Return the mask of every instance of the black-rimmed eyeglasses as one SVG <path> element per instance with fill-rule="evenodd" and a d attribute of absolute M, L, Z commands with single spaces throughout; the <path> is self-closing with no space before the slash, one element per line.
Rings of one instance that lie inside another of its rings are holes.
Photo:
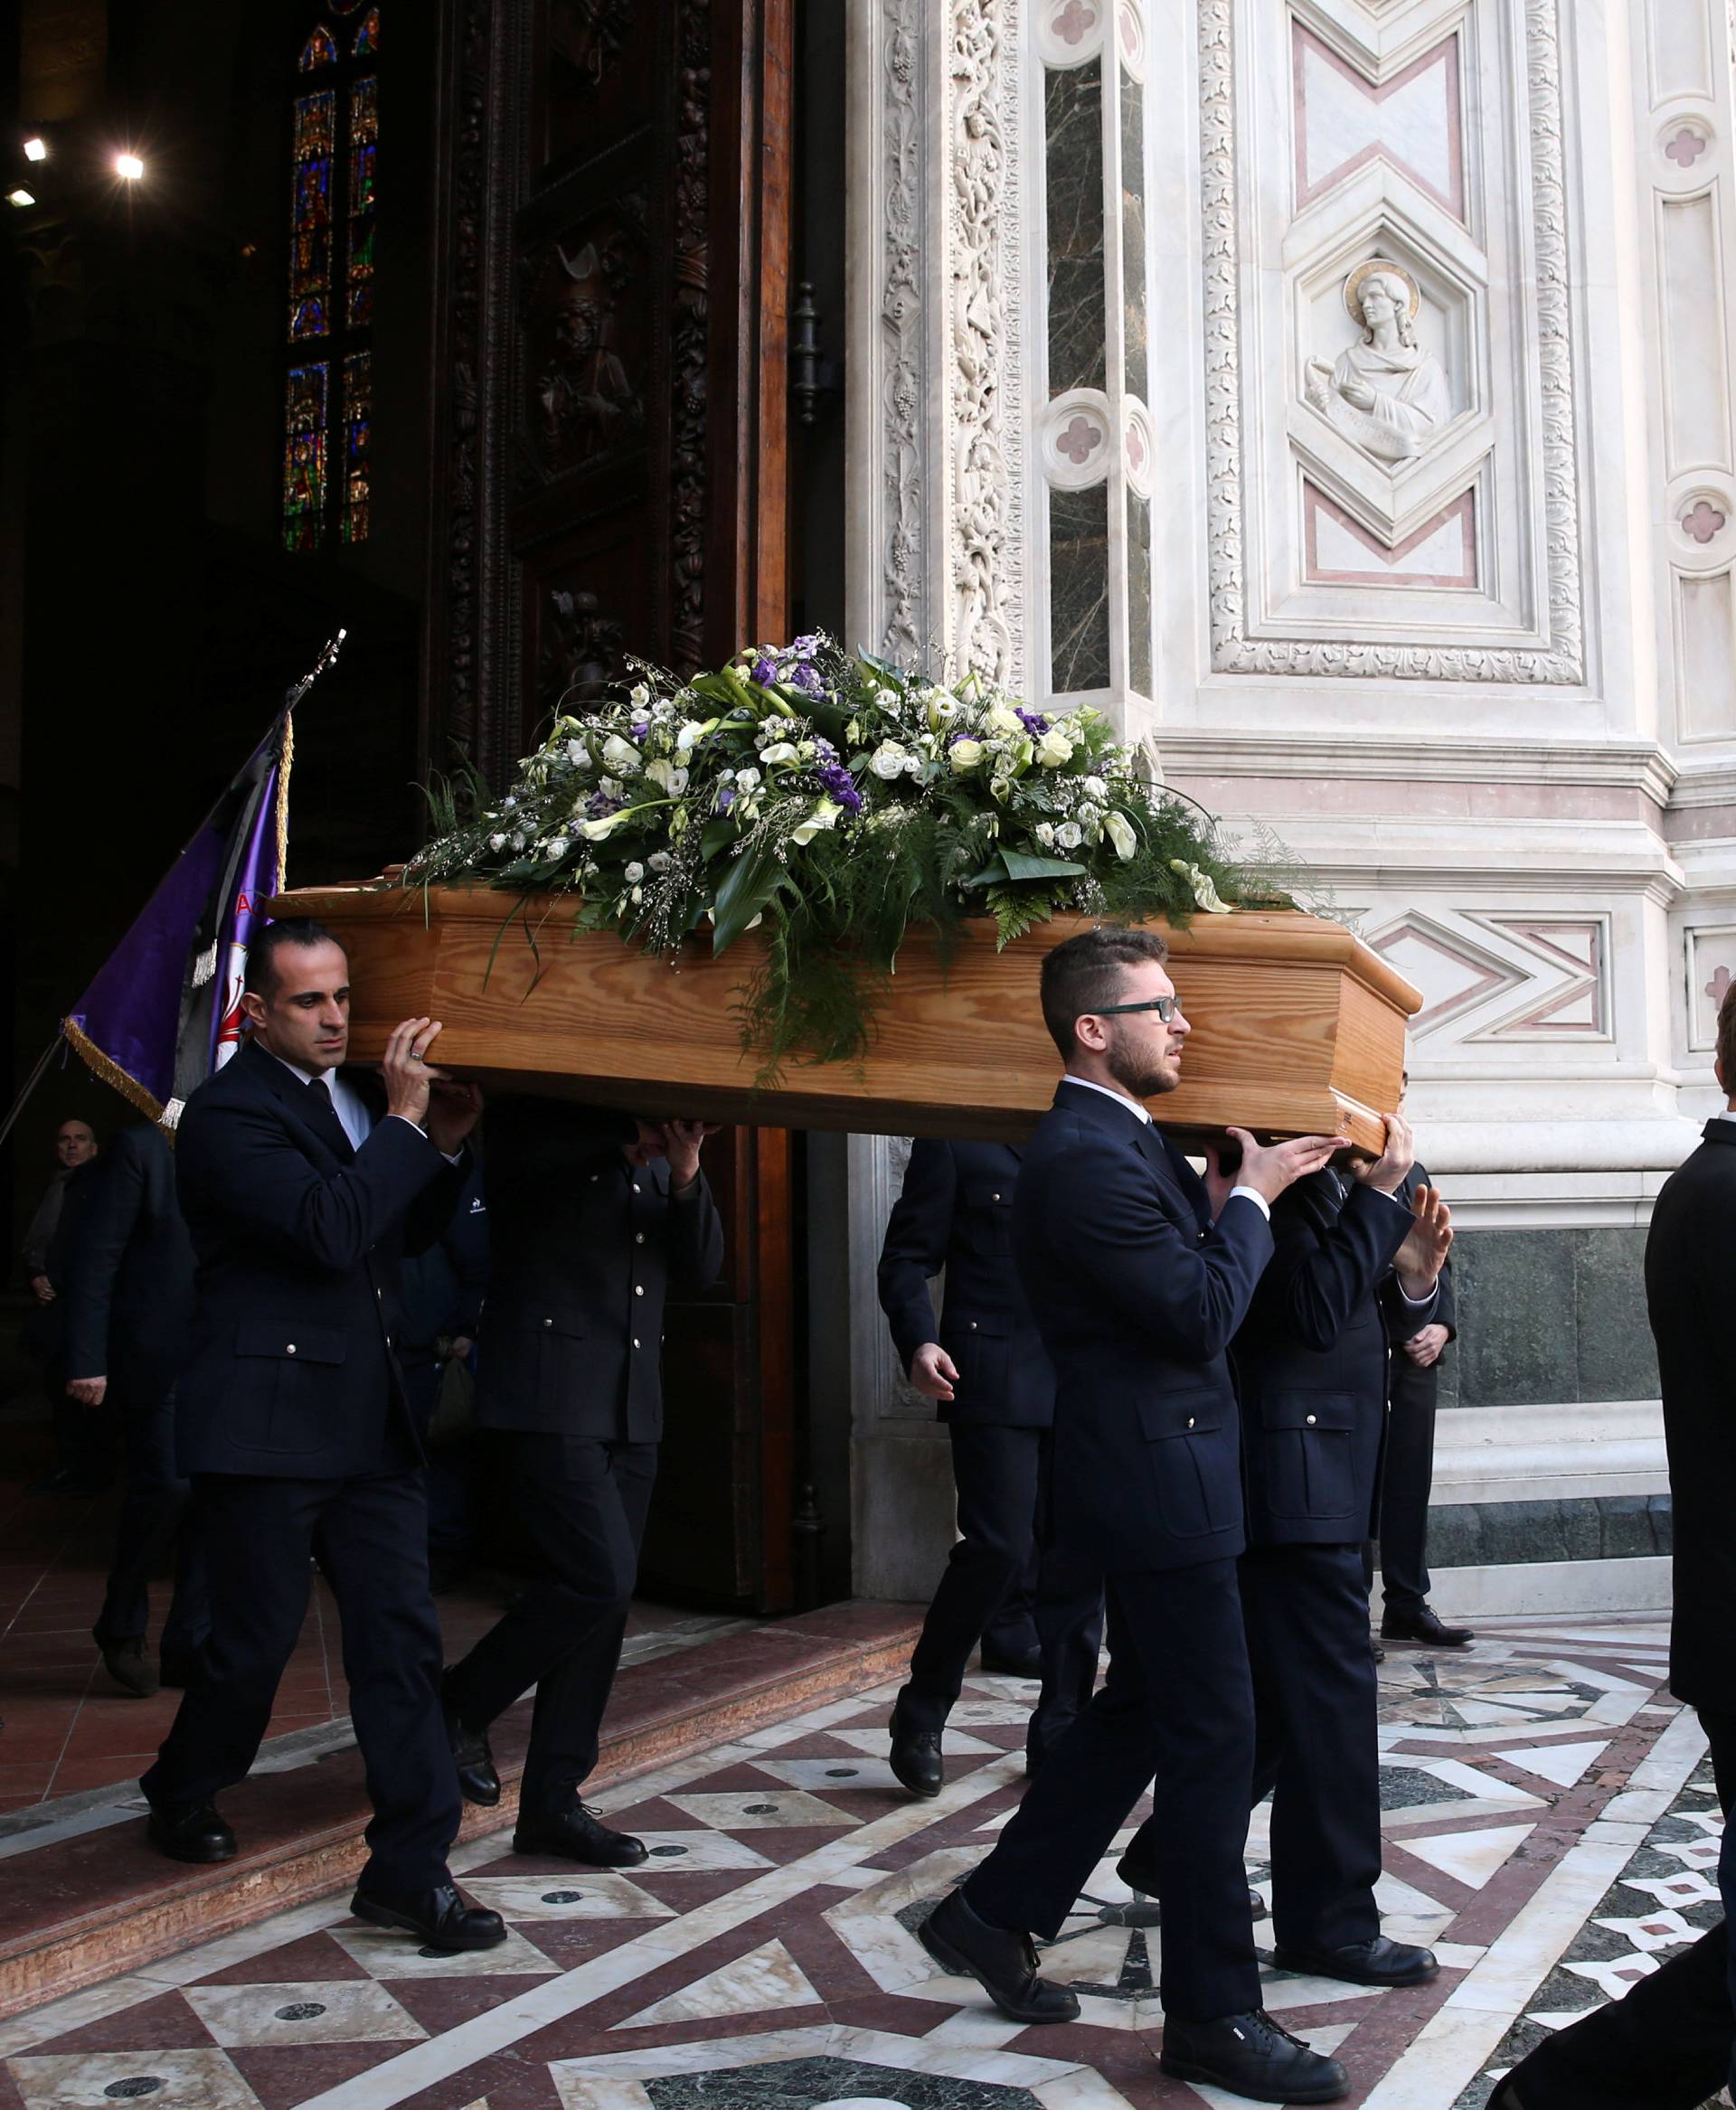
<path fill-rule="evenodd" d="M 1099 1006 L 1091 1015 L 1106 1015 L 1150 1012 L 1155 1012 L 1162 1022 L 1169 1022 L 1178 1013 L 1179 999 L 1173 994 L 1137 1003 Z"/>

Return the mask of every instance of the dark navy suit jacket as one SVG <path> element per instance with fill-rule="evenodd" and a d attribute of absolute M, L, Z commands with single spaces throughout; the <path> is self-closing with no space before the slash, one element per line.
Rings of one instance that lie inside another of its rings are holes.
<path fill-rule="evenodd" d="M 302 1080 L 250 1041 L 231 1062 L 192 1093 L 179 1125 L 175 1153 L 178 1197 L 199 1264 L 192 1357 L 177 1389 L 176 1445 L 179 1471 L 321 1479 L 348 1477 L 421 1458 L 393 1347 L 401 1329 L 401 1258 L 434 1241 L 458 1201 L 468 1155 L 455 1171 L 423 1133 L 405 1120 L 378 1117 L 361 1151 L 351 1151 L 332 1112 L 320 1120 Z"/>
<path fill-rule="evenodd" d="M 1183 1567 L 1237 1555 L 1244 1547 L 1239 1422 L 1228 1350 L 1272 1251 L 1272 1234 L 1258 1201 L 1233 1197 L 1212 1226 L 1203 1184 L 1155 1127 L 1105 1093 L 1063 1080 L 1025 1153 L 1014 1217 L 1014 1252 L 1021 1281 L 1057 1374 L 1051 1488 L 1054 1538 L 1112 1574 Z"/>
<path fill-rule="evenodd" d="M 630 1116 L 550 1098 L 517 1095 L 493 1102 L 486 1120 L 485 1185 L 492 1251 L 490 1284 L 478 1333 L 476 1423 L 484 1427 L 641 1442 L 659 1441 L 663 1425 L 661 1354 L 665 1300 L 699 1296 L 717 1280 L 725 1258 L 722 1225 L 703 1173 L 684 1192 L 671 1192 L 667 1162 L 630 1168 L 621 1152 L 637 1132 Z"/>
<path fill-rule="evenodd" d="M 1021 1178 L 1023 1151 L 1005 1144 L 925 1139 L 914 1143 L 901 1196 L 889 1219 L 878 1271 L 879 1295 L 905 1371 L 920 1346 L 937 1340 L 960 1372 L 954 1400 L 939 1406 L 939 1419 L 970 1425 L 1047 1427 L 1054 1416 L 1054 1373 L 1017 1276 L 1011 1252 L 1014 1208 Z M 945 1268 L 944 1308 L 938 1328 L 928 1283 Z"/>
<path fill-rule="evenodd" d="M 1371 1532 L 1386 1416 L 1390 1327 L 1416 1331 L 1434 1315 L 1434 1304 L 1406 1307 L 1391 1266 L 1412 1220 L 1405 1203 L 1327 1169 L 1288 1189 L 1273 1210 L 1275 1252 L 1233 1350 L 1243 1412 L 1250 1542 L 1254 1545 L 1361 1543 Z"/>
<path fill-rule="evenodd" d="M 194 1305 L 195 1255 L 176 1201 L 175 1154 L 156 1125 L 142 1121 L 122 1131 L 97 1161 L 61 1294 L 65 1310 L 65 1367 L 68 1379 L 110 1376 L 125 1393 L 166 1392 L 189 1358 Z"/>

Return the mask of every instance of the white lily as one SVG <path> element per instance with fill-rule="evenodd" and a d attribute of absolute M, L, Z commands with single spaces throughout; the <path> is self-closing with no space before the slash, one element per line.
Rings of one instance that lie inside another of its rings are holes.
<path fill-rule="evenodd" d="M 1104 814 L 1103 829 L 1121 859 L 1126 862 L 1133 857 L 1137 845 L 1135 831 L 1125 815 L 1113 810 Z"/>
<path fill-rule="evenodd" d="M 842 809 L 830 798 L 824 796 L 817 800 L 809 815 L 791 833 L 790 841 L 796 845 L 807 845 L 817 833 L 833 828 Z"/>
<path fill-rule="evenodd" d="M 1232 905 L 1223 902 L 1218 893 L 1212 877 L 1197 865 L 1178 858 L 1170 860 L 1171 869 L 1187 878 L 1198 907 L 1210 913 L 1227 914 L 1233 912 Z"/>

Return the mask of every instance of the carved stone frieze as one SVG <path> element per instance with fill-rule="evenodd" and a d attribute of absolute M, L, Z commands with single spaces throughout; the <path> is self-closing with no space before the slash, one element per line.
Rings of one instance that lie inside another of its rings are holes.
<path fill-rule="evenodd" d="M 1249 636 L 1243 478 L 1243 381 L 1241 363 L 1241 206 L 1238 191 L 1235 81 L 1234 0 L 1198 0 L 1211 626 L 1213 666 L 1236 673 L 1489 683 L 1576 683 L 1585 680 L 1580 546 L 1557 0 L 1524 0 L 1533 237 L 1536 275 L 1532 316 L 1537 350 L 1548 643 L 1539 646 L 1457 646 L 1401 643 L 1270 639 Z"/>
<path fill-rule="evenodd" d="M 648 287 L 643 283 L 646 244 L 646 200 L 634 193 L 605 214 L 588 221 L 576 237 L 560 235 L 524 256 L 521 267 L 527 290 L 524 328 L 527 422 L 533 457 L 546 475 L 595 466 L 640 438 L 646 417 L 641 379 L 649 357 Z"/>
<path fill-rule="evenodd" d="M 673 398 L 671 438 L 671 658 L 678 672 L 696 667 L 704 655 L 704 556 L 707 480 L 707 377 L 710 263 L 708 232 L 712 74 L 710 0 L 683 0 L 678 17 L 678 114 L 675 198 L 675 281 L 669 346 Z"/>
<path fill-rule="evenodd" d="M 551 589 L 541 627 L 536 687 L 539 708 L 547 713 L 564 702 L 570 708 L 601 698 L 609 683 L 620 675 L 625 663 L 625 623 L 604 612 L 599 596 L 590 590 Z"/>
<path fill-rule="evenodd" d="M 1014 688 L 1024 680 L 1023 540 L 1021 306 L 1023 297 L 1017 9 L 1014 0 L 951 0 L 949 14 L 948 188 L 946 272 L 949 296 L 948 560 L 950 594 L 949 655 L 960 671 L 972 668 Z"/>
<path fill-rule="evenodd" d="M 884 102 L 882 177 L 885 196 L 883 269 L 880 313 L 883 360 L 882 476 L 886 523 L 884 556 L 885 617 L 880 650 L 895 661 L 914 662 L 929 642 L 924 560 L 922 422 L 926 401 L 923 321 L 921 0 L 886 0 L 881 43 Z"/>

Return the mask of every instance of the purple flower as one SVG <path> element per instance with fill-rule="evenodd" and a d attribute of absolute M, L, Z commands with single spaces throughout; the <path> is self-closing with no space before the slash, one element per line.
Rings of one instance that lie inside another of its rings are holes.
<path fill-rule="evenodd" d="M 610 800 L 600 789 L 591 792 L 587 802 L 587 813 L 590 818 L 601 818 L 617 810 L 617 802 Z"/>
<path fill-rule="evenodd" d="M 816 735 L 813 739 L 813 743 L 817 759 L 823 764 L 834 764 L 836 759 L 836 749 L 829 741 L 821 736 Z"/>
<path fill-rule="evenodd" d="M 756 660 L 751 670 L 751 679 L 760 685 L 768 686 L 777 680 L 777 671 L 772 663 L 762 656 Z"/>
<path fill-rule="evenodd" d="M 1042 713 L 1017 707 L 1015 714 L 1032 735 L 1039 737 L 1049 730 L 1049 721 Z"/>
<path fill-rule="evenodd" d="M 631 722 L 629 729 L 632 739 L 637 742 L 642 742 L 647 736 L 649 730 L 649 720 L 637 720 Z"/>
<path fill-rule="evenodd" d="M 788 648 L 789 654 L 804 660 L 811 659 L 820 648 L 821 639 L 818 634 L 805 634 L 795 638 Z"/>
<path fill-rule="evenodd" d="M 795 669 L 791 679 L 792 684 L 807 693 L 816 695 L 825 693 L 824 685 L 815 667 L 807 662 L 804 662 Z"/>
<path fill-rule="evenodd" d="M 716 799 L 716 809 L 721 814 L 727 814 L 735 803 L 736 794 L 733 787 L 726 786 L 719 788 Z"/>
<path fill-rule="evenodd" d="M 816 773 L 821 788 L 845 812 L 854 814 L 860 810 L 862 804 L 861 796 L 849 772 L 840 766 L 834 764 L 822 768 Z"/>

